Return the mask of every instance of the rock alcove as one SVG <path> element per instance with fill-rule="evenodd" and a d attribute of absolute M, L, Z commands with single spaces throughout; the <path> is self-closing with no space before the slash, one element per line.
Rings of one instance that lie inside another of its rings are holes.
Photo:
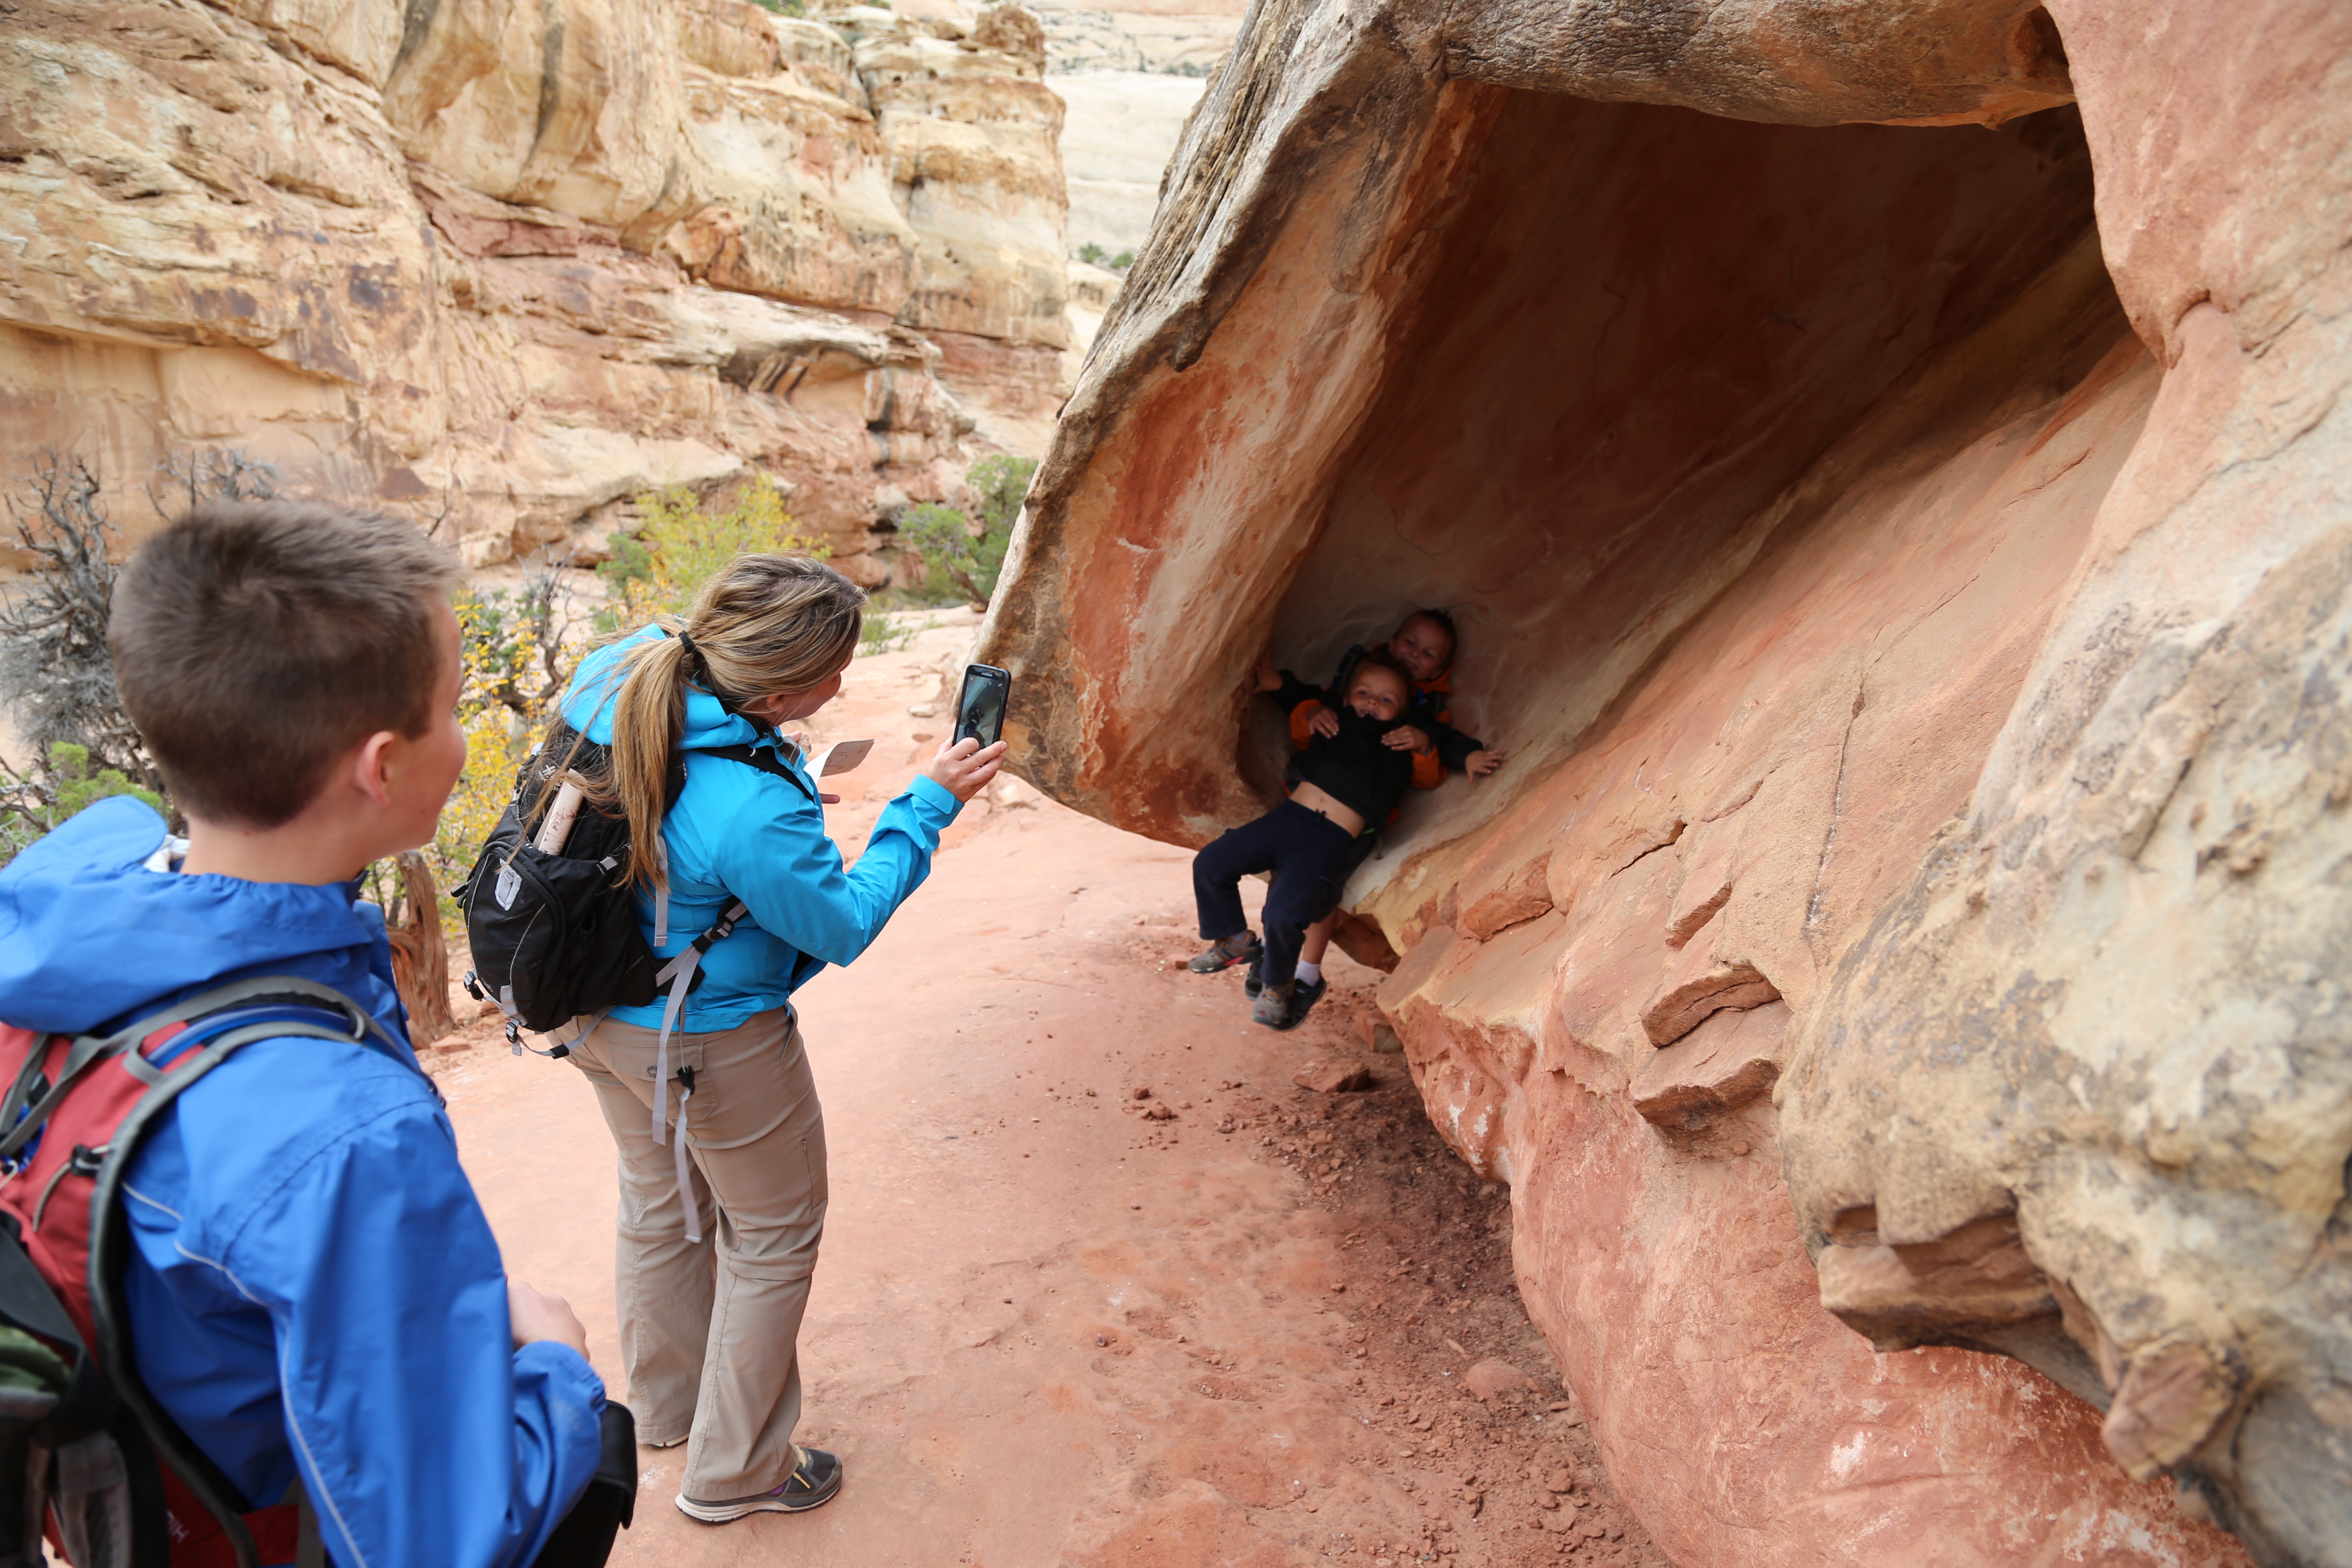
<path fill-rule="evenodd" d="M 1896 16 L 1800 4 L 1727 5 L 1686 28 L 1660 6 L 1258 6 L 1179 152 L 1150 242 L 1080 377 L 982 647 L 1018 677 L 1012 730 L 1034 781 L 1122 826 L 1199 844 L 1272 798 L 1283 740 L 1247 678 L 1260 649 L 1312 676 L 1418 601 L 1456 611 L 1460 721 L 1514 752 L 1504 773 L 1419 796 L 1349 890 L 1350 950 L 1392 972 L 1381 991 L 1433 1119 L 1481 1174 L 1511 1184 L 1520 1283 L 1644 1522 L 1680 1564 L 1901 1561 L 1931 1531 L 1940 1562 L 2352 1563 L 2340 1240 L 2351 1061 L 2332 987 L 2351 912 L 2328 869 L 2344 859 L 2347 504 L 2326 454 L 2345 449 L 2341 139 L 2315 138 L 2352 38 L 2324 6 L 2253 6 L 2225 27 L 2203 8 L 1946 4 Z"/>

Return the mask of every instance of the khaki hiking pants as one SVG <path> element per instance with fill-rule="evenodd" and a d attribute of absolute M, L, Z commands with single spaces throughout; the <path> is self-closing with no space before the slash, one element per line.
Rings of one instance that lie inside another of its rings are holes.
<path fill-rule="evenodd" d="M 671 1035 L 671 1070 L 690 1066 L 695 1089 L 686 1110 L 690 1185 L 704 1239 L 688 1242 L 671 1149 L 655 1142 L 650 1127 L 657 1031 L 606 1020 L 575 1046 L 571 1058 L 592 1081 L 620 1154 L 616 1277 L 623 1361 L 640 1442 L 664 1446 L 689 1437 L 681 1492 L 699 1501 L 749 1498 L 780 1486 L 793 1470 L 792 1437 L 803 1401 L 796 1348 L 827 1204 L 826 1151 L 821 1109 L 793 1010 L 779 1007 L 726 1032 Z M 674 1116 L 679 1100 L 674 1080 L 667 1102 Z"/>

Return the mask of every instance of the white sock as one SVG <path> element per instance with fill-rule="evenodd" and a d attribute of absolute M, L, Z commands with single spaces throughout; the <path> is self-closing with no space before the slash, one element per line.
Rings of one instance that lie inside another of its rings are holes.
<path fill-rule="evenodd" d="M 1299 982 L 1310 984 L 1319 984 L 1321 980 L 1320 965 L 1301 961 L 1296 966 L 1296 978 Z"/>

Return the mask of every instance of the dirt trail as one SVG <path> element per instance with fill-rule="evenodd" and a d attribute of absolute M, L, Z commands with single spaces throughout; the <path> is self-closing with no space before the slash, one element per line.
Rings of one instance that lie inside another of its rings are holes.
<path fill-rule="evenodd" d="M 803 1342 L 807 1440 L 844 1456 L 844 1494 L 815 1514 L 704 1528 L 672 1508 L 680 1451 L 646 1451 L 638 1521 L 614 1556 L 620 1564 L 1276 1565 L 1343 1557 L 1370 1563 L 1664 1563 L 1612 1499 L 1591 1447 L 1513 1291 L 1507 1195 L 1476 1184 L 1431 1132 L 1397 1055 L 1370 1055 L 1357 1027 L 1374 973 L 1339 960 L 1335 998 L 1292 1035 L 1252 1026 L 1238 974 L 1192 976 L 1188 856 L 1071 814 L 1016 783 L 954 827 L 930 878 L 867 955 L 801 992 L 803 1026 L 826 1109 L 832 1184 L 828 1228 Z M 610 1145 L 588 1089 L 566 1064 L 510 1057 L 485 1023 L 428 1057 L 448 1097 L 466 1159 L 515 1273 L 572 1298 L 600 1367 L 615 1384 Z M 908 716 L 970 633 L 960 615 L 904 651 L 860 659 L 821 738 L 873 735 L 880 743 L 835 809 L 837 837 L 856 844 L 943 723 Z M 1292 1085 L 1304 1061 L 1345 1056 L 1374 1066 L 1380 1088 L 1325 1096 Z M 1480 1401 L 1465 1384 L 1510 1381 L 1503 1363 L 1530 1376 Z"/>

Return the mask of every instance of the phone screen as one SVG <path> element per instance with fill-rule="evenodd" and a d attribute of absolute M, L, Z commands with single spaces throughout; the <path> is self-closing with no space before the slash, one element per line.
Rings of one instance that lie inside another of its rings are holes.
<path fill-rule="evenodd" d="M 1011 680 L 1008 671 L 994 667 L 974 664 L 967 666 L 958 700 L 956 727 L 952 740 L 959 742 L 968 737 L 977 738 L 983 749 L 1001 739 Z"/>

